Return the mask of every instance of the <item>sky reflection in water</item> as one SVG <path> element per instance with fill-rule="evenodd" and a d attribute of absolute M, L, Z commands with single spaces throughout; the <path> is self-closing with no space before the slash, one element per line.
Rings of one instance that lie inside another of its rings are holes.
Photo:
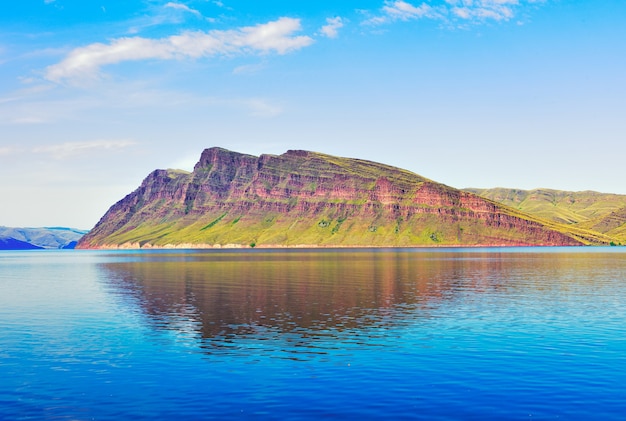
<path fill-rule="evenodd" d="M 190 418 L 237 418 L 243 415 L 266 418 L 379 417 L 444 419 L 451 418 L 619 418 L 626 410 L 626 342 L 625 338 L 626 256 L 623 249 L 521 249 L 278 251 L 196 251 L 21 253 L 0 255 L 0 326 L 6 334 L 0 340 L 0 367 L 6 374 L 0 384 L 1 415 L 51 418 L 148 419 L 182 416 Z"/>

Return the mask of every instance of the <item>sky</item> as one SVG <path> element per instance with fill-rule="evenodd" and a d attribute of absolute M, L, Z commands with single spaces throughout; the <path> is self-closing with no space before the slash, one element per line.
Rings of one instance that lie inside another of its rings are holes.
<path fill-rule="evenodd" d="M 110 206 L 138 187 L 153 169 L 176 168 L 191 170 L 205 148 L 217 146 L 249 154 L 280 154 L 294 148 L 381 162 L 406 169 L 453 187 L 549 188 L 574 191 L 591 190 L 626 195 L 626 0 L 323 0 L 309 1 L 247 0 L 22 0 L 3 3 L 0 21 L 0 225 L 19 227 L 60 226 L 91 229 Z"/>

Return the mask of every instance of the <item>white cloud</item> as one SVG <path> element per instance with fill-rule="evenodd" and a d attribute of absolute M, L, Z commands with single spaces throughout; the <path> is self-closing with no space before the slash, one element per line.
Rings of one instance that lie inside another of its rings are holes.
<path fill-rule="evenodd" d="M 67 142 L 60 144 L 37 147 L 33 149 L 34 153 L 50 154 L 54 159 L 63 159 L 81 154 L 106 150 L 112 151 L 115 150 L 120 150 L 136 144 L 136 142 L 128 140 L 98 140 L 94 141 L 74 142 Z"/>
<path fill-rule="evenodd" d="M 512 7 L 519 5 L 519 0 L 446 0 L 446 2 L 452 6 L 451 11 L 454 15 L 462 19 L 469 20 L 507 20 L 513 17 L 514 13 Z M 528 2 L 533 2 L 533 0 Z"/>
<path fill-rule="evenodd" d="M 327 18 L 326 20 L 327 24 L 320 29 L 320 33 L 325 36 L 329 38 L 336 38 L 338 35 L 338 30 L 344 26 L 344 23 L 341 17 L 336 17 L 332 18 Z"/>
<path fill-rule="evenodd" d="M 307 36 L 292 36 L 301 29 L 300 19 L 281 18 L 264 24 L 225 31 L 215 30 L 207 32 L 195 31 L 159 39 L 152 39 L 140 37 L 128 37 L 116 39 L 107 44 L 96 43 L 74 49 L 59 63 L 46 67 L 45 78 L 53 82 L 93 80 L 99 78 L 101 67 L 117 63 L 150 59 L 177 60 L 225 55 L 250 54 L 266 54 L 272 52 L 284 54 L 303 48 L 313 43 L 313 39 Z"/>
<path fill-rule="evenodd" d="M 424 3 L 418 6 L 399 0 L 391 1 L 387 0 L 381 10 L 381 14 L 373 17 L 365 21 L 364 24 L 373 25 L 378 25 L 399 20 L 405 21 L 422 18 L 430 18 L 434 19 L 443 17 L 445 10 L 440 7 L 436 8 Z"/>
<path fill-rule="evenodd" d="M 201 13 L 197 10 L 191 8 L 184 4 L 172 2 L 169 2 L 163 6 L 166 8 L 169 8 L 186 12 L 193 14 L 199 17 L 202 17 Z"/>
<path fill-rule="evenodd" d="M 371 25 L 380 25 L 397 21 L 406 21 L 424 18 L 461 23 L 479 23 L 489 21 L 507 21 L 515 16 L 516 8 L 526 4 L 540 3 L 546 0 L 445 0 L 445 5 L 434 7 L 424 2 L 417 6 L 402 0 L 386 0 L 378 14 L 365 20 L 362 24 Z"/>
<path fill-rule="evenodd" d="M 407 20 L 426 17 L 434 17 L 438 15 L 430 5 L 423 3 L 419 6 L 414 6 L 406 2 L 399 0 L 400 1 L 388 2 L 383 8 L 383 12 L 388 16 L 395 20 Z"/>

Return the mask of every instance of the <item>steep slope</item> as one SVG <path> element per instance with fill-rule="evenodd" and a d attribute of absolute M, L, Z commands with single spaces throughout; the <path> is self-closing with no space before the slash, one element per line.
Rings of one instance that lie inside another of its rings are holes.
<path fill-rule="evenodd" d="M 212 147 L 203 152 L 192 173 L 170 170 L 156 170 L 145 179 L 139 188 L 111 207 L 95 227 L 78 244 L 78 248 L 118 247 L 307 246 L 528 245 L 573 245 L 602 242 L 608 239 L 583 230 L 568 231 L 561 225 L 528 215 L 468 192 L 464 192 L 432 181 L 408 171 L 377 163 L 357 159 L 341 158 L 308 151 L 289 151 L 279 156 L 271 155 L 252 156 Z"/>
<path fill-rule="evenodd" d="M 472 192 L 481 196 L 536 216 L 583 229 L 593 231 L 611 238 L 612 242 L 626 242 L 626 195 L 609 194 L 590 191 L 574 192 L 546 189 L 525 190 L 501 188 L 483 189 L 468 188 L 463 190 Z"/>

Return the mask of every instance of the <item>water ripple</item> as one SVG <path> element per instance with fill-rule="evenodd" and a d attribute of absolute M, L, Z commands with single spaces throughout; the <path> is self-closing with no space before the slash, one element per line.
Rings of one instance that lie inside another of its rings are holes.
<path fill-rule="evenodd" d="M 112 419 L 232 418 L 307 419 L 328 418 L 511 419 L 531 418 L 620 419 L 626 411 L 626 309 L 626 254 L 604 249 L 556 249 L 539 249 L 351 251 L 155 252 L 0 253 L 0 419 Z"/>

